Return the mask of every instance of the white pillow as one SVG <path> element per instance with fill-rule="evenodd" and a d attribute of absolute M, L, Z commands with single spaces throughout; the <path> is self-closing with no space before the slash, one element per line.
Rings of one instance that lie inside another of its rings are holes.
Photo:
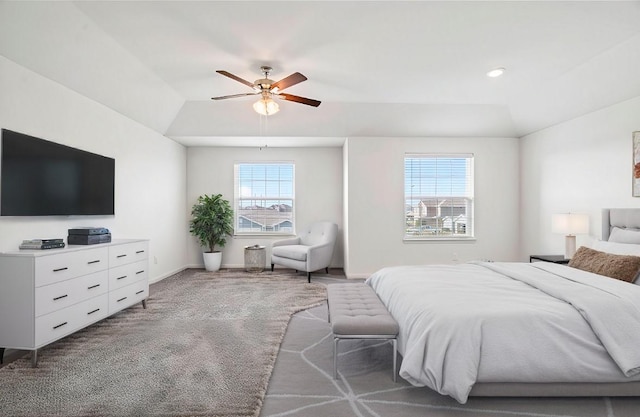
<path fill-rule="evenodd" d="M 608 240 L 610 242 L 622 243 L 631 244 L 640 244 L 640 229 L 625 229 L 614 227 L 611 232 L 610 236 Z"/>
<path fill-rule="evenodd" d="M 640 256 L 640 244 L 622 243 L 607 241 L 598 240 L 593 244 L 592 249 L 612 254 L 621 255 L 625 255 Z"/>

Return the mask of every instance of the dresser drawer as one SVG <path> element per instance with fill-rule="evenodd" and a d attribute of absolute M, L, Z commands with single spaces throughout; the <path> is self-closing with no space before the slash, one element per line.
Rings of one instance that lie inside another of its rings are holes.
<path fill-rule="evenodd" d="M 141 242 L 137 242 L 113 246 L 109 247 L 109 267 L 113 267 L 148 259 L 148 242 L 142 240 Z"/>
<path fill-rule="evenodd" d="M 108 291 L 108 271 L 104 270 L 95 273 L 40 287 L 35 288 L 35 315 L 38 317 L 105 293 Z"/>
<path fill-rule="evenodd" d="M 103 318 L 108 315 L 108 294 L 104 294 L 96 297 L 37 318 L 35 319 L 35 347 L 37 348 L 74 332 L 75 331 Z"/>
<path fill-rule="evenodd" d="M 146 260 L 136 262 L 109 269 L 109 291 L 120 288 L 141 280 L 147 280 L 148 274 L 147 267 L 148 269 L 148 261 Z"/>
<path fill-rule="evenodd" d="M 0 349 L 39 349 L 47 345 L 146 299 L 149 293 L 149 241 L 140 239 L 122 239 L 103 244 L 89 245 L 74 245 L 54 250 L 23 250 L 0 253 L 0 343 Z M 117 279 L 125 274 L 126 278 Z"/>
<path fill-rule="evenodd" d="M 96 248 L 94 249 L 60 253 L 49 256 L 43 256 L 35 258 L 35 286 L 37 287 L 58 282 L 103 270 L 108 269 L 108 248 Z"/>
<path fill-rule="evenodd" d="M 149 293 L 149 289 L 148 282 L 145 280 L 109 292 L 109 313 L 111 314 L 128 307 L 147 298 Z"/>

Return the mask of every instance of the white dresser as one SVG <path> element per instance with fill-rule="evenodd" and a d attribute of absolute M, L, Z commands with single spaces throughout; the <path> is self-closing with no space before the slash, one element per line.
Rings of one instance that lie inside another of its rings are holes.
<path fill-rule="evenodd" d="M 6 348 L 32 350 L 32 365 L 37 365 L 37 350 L 42 347 L 134 304 L 140 301 L 146 309 L 145 301 L 149 294 L 148 275 L 148 240 L 115 240 L 110 243 L 91 245 L 71 245 L 61 249 L 39 250 L 23 250 L 12 252 L 0 253 L 0 359 Z"/>

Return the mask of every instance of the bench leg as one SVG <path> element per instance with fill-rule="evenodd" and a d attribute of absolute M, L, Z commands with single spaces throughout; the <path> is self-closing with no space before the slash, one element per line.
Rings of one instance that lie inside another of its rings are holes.
<path fill-rule="evenodd" d="M 340 339 L 338 337 L 334 337 L 333 358 L 333 378 L 337 380 L 338 355 L 338 343 Z M 393 347 L 393 382 L 396 383 L 397 381 L 397 338 L 393 338 L 395 339 L 391 339 Z"/>
<path fill-rule="evenodd" d="M 338 354 L 337 356 L 338 348 L 338 344 L 339 338 L 335 337 L 334 338 L 334 351 L 333 360 L 334 364 L 333 375 L 334 379 L 337 379 L 337 360 Z"/>

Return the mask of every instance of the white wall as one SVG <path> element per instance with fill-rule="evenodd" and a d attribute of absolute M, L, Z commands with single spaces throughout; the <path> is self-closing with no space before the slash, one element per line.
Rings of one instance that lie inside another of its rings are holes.
<path fill-rule="evenodd" d="M 518 257 L 519 203 L 518 139 L 512 138 L 349 138 L 345 146 L 346 170 L 345 201 L 346 211 L 345 224 L 348 234 L 345 244 L 348 248 L 348 257 L 345 261 L 345 272 L 349 278 L 366 277 L 380 268 L 393 265 L 446 263 L 463 262 L 476 259 L 488 259 L 496 261 L 513 261 Z M 420 152 L 438 152 L 442 153 L 461 152 L 474 154 L 475 178 L 475 241 L 468 242 L 442 241 L 403 242 L 404 222 L 404 154 Z"/>
<path fill-rule="evenodd" d="M 114 238 L 150 238 L 150 280 L 157 280 L 183 268 L 186 260 L 187 223 L 185 219 L 186 171 L 186 151 L 183 146 L 93 101 L 0 56 L 0 127 L 16 131 L 114 158 L 116 166 L 115 199 L 115 216 L 31 217 L 0 217 L 0 251 L 16 250 L 23 239 L 67 237 L 67 228 L 78 226 L 102 226 L 110 229 Z"/>
<path fill-rule="evenodd" d="M 526 136 L 521 139 L 521 163 L 522 260 L 528 259 L 528 254 L 564 254 L 564 237 L 551 233 L 551 214 L 569 212 L 590 214 L 590 235 L 577 236 L 577 246 L 591 244 L 592 240 L 601 238 L 601 209 L 613 207 L 640 207 L 640 198 L 632 198 L 632 132 L 640 130 L 640 97 L 638 97 L 560 124 Z"/>
<path fill-rule="evenodd" d="M 235 162 L 291 161 L 295 162 L 295 221 L 297 225 L 303 226 L 315 221 L 332 221 L 338 224 L 339 236 L 331 267 L 343 267 L 342 222 L 342 148 L 332 148 L 269 148 L 203 147 L 189 147 L 187 151 L 187 173 L 188 183 L 187 196 L 188 210 L 185 220 L 190 220 L 190 208 L 196 203 L 198 196 L 205 194 L 222 194 L 233 206 L 234 192 L 234 166 Z M 283 237 L 238 237 L 228 238 L 223 250 L 222 267 L 244 267 L 244 246 L 259 244 L 267 246 L 267 262 L 269 262 L 271 242 Z M 189 240 L 188 262 L 190 266 L 203 267 L 202 251 L 196 238 L 191 236 Z"/>

